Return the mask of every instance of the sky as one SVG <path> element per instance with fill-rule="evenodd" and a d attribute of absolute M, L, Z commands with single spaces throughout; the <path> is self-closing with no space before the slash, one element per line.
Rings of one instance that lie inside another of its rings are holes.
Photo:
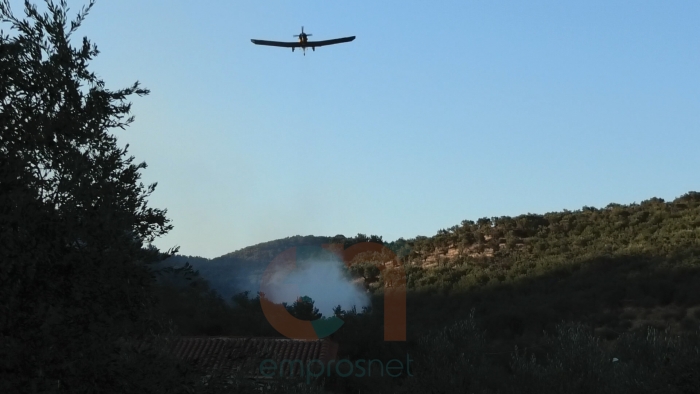
<path fill-rule="evenodd" d="M 212 258 L 258 243 L 295 235 L 378 234 L 386 240 L 434 235 L 438 230 L 483 217 L 537 213 L 640 202 L 654 196 L 671 200 L 700 186 L 700 2 L 561 1 L 404 1 L 400 2 L 243 0 L 231 1 L 99 0 L 74 37 L 76 46 L 85 35 L 102 51 L 91 66 L 112 90 L 140 81 L 152 94 L 132 99 L 135 122 L 125 131 L 115 130 L 121 144 L 130 144 L 130 153 L 149 166 L 143 173 L 143 183 L 159 182 L 150 206 L 167 209 L 175 229 L 154 243 L 163 250 L 179 245 L 181 254 Z M 356 41 L 306 52 L 253 45 L 249 39 L 292 41 L 302 26 L 318 40 L 356 35 Z M 73 15 L 85 2 L 68 0 Z M 22 1 L 12 0 L 13 9 L 20 14 Z"/>

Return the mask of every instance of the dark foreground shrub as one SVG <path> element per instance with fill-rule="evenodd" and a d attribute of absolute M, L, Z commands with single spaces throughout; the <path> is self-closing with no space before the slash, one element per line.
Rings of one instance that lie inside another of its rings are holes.
<path fill-rule="evenodd" d="M 577 323 L 559 324 L 555 335 L 547 337 L 545 341 L 550 351 L 545 360 L 539 360 L 525 353 L 515 352 L 512 365 L 514 375 L 505 392 L 525 394 L 568 393 L 664 393 L 673 394 L 696 393 L 700 384 L 700 357 L 697 334 L 679 336 L 649 328 L 646 333 L 624 333 L 608 351 L 604 349 L 589 327 Z"/>
<path fill-rule="evenodd" d="M 453 393 L 482 392 L 487 384 L 488 377 L 493 375 L 491 365 L 485 357 L 486 343 L 486 337 L 474 317 L 474 309 L 468 318 L 438 331 L 422 337 L 419 341 L 419 350 L 416 355 L 415 376 L 406 379 L 407 391 L 413 393 Z"/>

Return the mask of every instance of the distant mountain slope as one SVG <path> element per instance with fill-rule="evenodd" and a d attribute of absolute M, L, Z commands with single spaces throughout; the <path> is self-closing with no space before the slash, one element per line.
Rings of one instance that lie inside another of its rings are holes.
<path fill-rule="evenodd" d="M 643 329 L 646 325 L 691 331 L 700 328 L 700 193 L 690 192 L 669 202 L 656 198 L 629 205 L 610 204 L 604 208 L 583 207 L 579 210 L 481 219 L 440 231 L 434 236 L 384 243 L 402 257 L 409 289 L 407 321 L 412 333 L 426 332 L 467 317 L 474 307 L 493 339 L 496 351 L 510 351 L 514 343 L 530 346 L 548 329 L 561 320 L 581 321 L 591 325 L 599 336 L 612 339 L 626 330 Z M 165 263 L 180 266 L 189 261 L 226 300 L 245 289 L 255 294 L 263 271 L 272 258 L 289 247 L 341 242 L 346 245 L 371 239 L 382 241 L 380 237 L 360 235 L 350 238 L 341 237 L 295 236 L 251 246 L 211 260 L 197 257 L 175 256 Z M 371 281 L 372 305 L 378 312 L 367 317 L 369 326 L 380 328 L 383 285 L 381 275 Z M 266 324 L 262 315 L 257 315 L 260 327 Z"/>
<path fill-rule="evenodd" d="M 346 247 L 358 242 L 371 241 L 383 243 L 382 236 L 359 234 L 354 237 L 346 237 L 342 235 L 337 235 L 333 237 L 323 236 L 294 236 L 249 246 L 213 259 L 209 259 L 201 257 L 176 255 L 171 257 L 160 264 L 159 267 L 180 267 L 187 263 L 197 270 L 224 299 L 228 300 L 234 295 L 243 291 L 248 291 L 256 295 L 262 274 L 269 263 L 280 253 L 292 247 L 309 246 L 317 246 L 330 243 L 343 243 Z M 404 245 L 405 241 L 390 242 L 390 247 L 397 245 Z"/>
<path fill-rule="evenodd" d="M 331 243 L 344 242 L 346 238 L 342 235 L 338 235 L 334 237 L 309 235 L 305 236 L 296 235 L 294 236 L 270 241 L 246 247 L 213 259 L 211 261 L 224 260 L 234 260 L 244 262 L 251 262 L 255 263 L 262 262 L 269 262 L 280 253 L 292 247 L 296 247 L 310 245 L 318 245 L 326 243 Z"/>
<path fill-rule="evenodd" d="M 580 210 L 547 213 L 543 215 L 527 214 L 511 217 L 482 218 L 476 221 L 465 220 L 461 224 L 440 231 L 433 237 L 419 237 L 413 244 L 412 252 L 408 259 L 412 264 L 428 268 L 444 264 L 484 261 L 500 262 L 527 259 L 537 259 L 545 257 L 569 257 L 595 254 L 602 255 L 623 252 L 668 251 L 683 247 L 700 245 L 700 192 L 690 192 L 670 202 L 657 198 L 646 200 L 639 204 L 622 205 L 613 203 L 602 209 L 584 207 Z"/>
<path fill-rule="evenodd" d="M 445 308 L 452 308 L 450 314 L 434 316 L 440 321 L 460 318 L 467 305 L 481 304 L 493 321 L 494 331 L 506 314 L 536 331 L 542 327 L 528 320 L 539 313 L 549 320 L 562 316 L 559 311 L 599 316 L 604 309 L 625 308 L 628 319 L 618 318 L 598 327 L 617 330 L 637 325 L 658 313 L 669 313 L 674 308 L 679 308 L 677 323 L 691 328 L 700 317 L 700 283 L 700 192 L 690 192 L 669 202 L 654 198 L 633 205 L 610 204 L 603 209 L 584 207 L 580 210 L 480 219 L 476 221 L 464 220 L 461 225 L 440 231 L 434 236 L 384 243 L 404 259 L 409 289 L 413 294 L 470 295 L 466 298 L 430 301 L 425 298 L 413 305 L 409 320 L 414 327 L 420 327 L 425 318 Z M 256 294 L 263 270 L 276 255 L 289 247 L 341 242 L 346 245 L 369 240 L 382 241 L 381 237 L 360 235 L 350 238 L 341 237 L 295 236 L 250 246 L 211 260 L 196 257 L 176 256 L 165 262 L 174 266 L 189 261 L 226 300 L 244 289 Z M 518 304 L 517 312 L 507 312 L 501 298 Z M 381 278 L 370 290 L 382 290 Z"/>
<path fill-rule="evenodd" d="M 529 214 L 512 217 L 483 218 L 476 221 L 463 221 L 462 225 L 439 231 L 436 236 L 417 239 L 409 256 L 404 260 L 409 291 L 409 324 L 413 327 L 429 326 L 430 317 L 446 323 L 463 317 L 472 305 L 483 317 L 490 332 L 507 338 L 536 337 L 544 328 L 564 319 L 588 322 L 603 336 L 613 337 L 624 331 L 650 325 L 681 330 L 697 330 L 700 325 L 700 192 L 690 192 L 669 202 L 656 198 L 629 205 L 611 204 L 601 209 L 584 207 L 580 210 L 548 213 L 543 215 Z"/>

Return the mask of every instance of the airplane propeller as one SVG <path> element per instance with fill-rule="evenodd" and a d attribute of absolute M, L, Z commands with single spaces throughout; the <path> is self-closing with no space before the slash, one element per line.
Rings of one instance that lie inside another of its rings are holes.
<path fill-rule="evenodd" d="M 301 37 L 299 36 L 304 35 L 308 37 L 308 36 L 312 36 L 312 34 L 308 34 L 304 33 L 304 30 L 303 25 L 301 29 L 302 31 L 300 35 L 295 35 L 292 37 Z"/>

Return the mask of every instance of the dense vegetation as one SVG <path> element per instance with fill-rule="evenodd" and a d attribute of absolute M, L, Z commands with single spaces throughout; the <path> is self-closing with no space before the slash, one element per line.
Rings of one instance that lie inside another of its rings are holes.
<path fill-rule="evenodd" d="M 66 18 L 67 5 L 48 3 L 48 13 L 41 14 L 35 5 L 25 4 L 26 19 L 16 19 L 6 0 L 0 4 L 0 19 L 12 34 L 0 34 L 0 393 L 40 393 L 59 392 L 82 393 L 185 393 L 198 385 L 200 380 L 157 351 L 157 333 L 167 332 L 168 326 L 154 317 L 153 277 L 148 265 L 165 257 L 148 243 L 172 229 L 164 210 L 150 208 L 146 202 L 156 185 L 145 186 L 138 181 L 145 164 L 136 164 L 109 131 L 131 124 L 129 96 L 149 93 L 137 83 L 126 89 L 110 90 L 87 67 L 99 51 L 85 38 L 77 49 L 68 40 L 84 20 L 93 3 L 81 10 L 72 22 Z"/>
<path fill-rule="evenodd" d="M 364 279 L 373 295 L 372 307 L 362 312 L 335 310 L 346 324 L 331 337 L 341 344 L 341 357 L 392 359 L 416 352 L 425 359 L 439 359 L 447 353 L 435 349 L 469 349 L 472 345 L 452 333 L 436 344 L 436 332 L 479 324 L 479 343 L 483 358 L 454 359 L 469 366 L 478 378 L 451 383 L 456 387 L 509 392 L 503 381 L 530 392 L 577 391 L 565 363 L 599 363 L 594 385 L 620 389 L 616 392 L 645 392 L 638 387 L 654 387 L 646 392 L 662 392 L 659 385 L 672 385 L 668 392 L 682 392 L 698 376 L 689 372 L 698 361 L 697 347 L 700 324 L 700 244 L 700 193 L 690 192 L 668 203 L 656 198 L 635 205 L 611 204 L 602 210 L 588 207 L 576 211 L 466 221 L 433 237 L 421 237 L 387 244 L 395 251 L 400 250 L 409 285 L 408 316 L 409 341 L 405 344 L 382 342 L 382 274 L 370 261 L 349 267 L 348 274 Z M 230 335 L 274 334 L 259 311 L 259 299 L 238 295 L 235 307 L 226 309 L 228 314 L 240 313 L 260 318 L 258 326 L 247 321 L 246 327 L 234 322 L 219 331 Z M 334 382 L 346 390 L 409 390 L 395 380 L 389 383 L 381 379 L 345 379 Z M 424 388 L 447 380 L 443 370 L 429 367 L 442 364 L 433 361 L 423 364 L 428 370 Z M 661 368 L 664 373 L 637 375 L 631 371 Z M 620 364 L 611 365 L 612 356 L 621 359 Z M 664 361 L 667 356 L 675 360 L 673 366 Z M 619 355 L 635 353 L 640 357 L 624 357 Z M 531 363 L 529 356 L 536 356 L 536 364 Z M 227 303 L 219 299 L 221 309 Z"/>

